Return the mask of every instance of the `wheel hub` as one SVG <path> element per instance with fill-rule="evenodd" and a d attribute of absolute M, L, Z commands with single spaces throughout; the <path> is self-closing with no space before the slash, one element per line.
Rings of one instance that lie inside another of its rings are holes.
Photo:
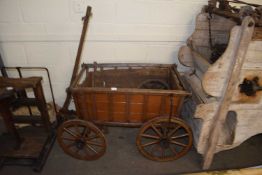
<path fill-rule="evenodd" d="M 84 145 L 85 147 L 85 142 L 81 139 L 79 139 L 75 141 L 75 144 L 78 149 L 83 149 Z"/>
<path fill-rule="evenodd" d="M 169 147 L 169 143 L 168 139 L 164 138 L 160 140 L 160 146 L 165 149 L 167 149 Z"/>

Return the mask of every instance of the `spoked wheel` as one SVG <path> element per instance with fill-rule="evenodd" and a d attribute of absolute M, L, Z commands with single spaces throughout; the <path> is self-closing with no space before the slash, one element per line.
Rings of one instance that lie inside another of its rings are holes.
<path fill-rule="evenodd" d="M 138 88 L 143 89 L 167 89 L 165 90 L 170 89 L 169 85 L 165 82 L 161 80 L 155 79 L 150 79 L 143 82 L 143 83 L 138 86 Z"/>
<path fill-rule="evenodd" d="M 81 120 L 75 119 L 73 120 L 69 120 L 60 125 L 57 136 L 58 142 L 64 152 L 77 159 L 86 160 L 93 160 L 97 159 L 103 155 L 105 153 L 106 149 L 106 142 L 104 134 L 93 124 L 89 122 Z"/>
<path fill-rule="evenodd" d="M 146 158 L 157 161 L 169 161 L 177 159 L 184 155 L 188 152 L 192 145 L 192 132 L 189 126 L 188 126 L 180 119 L 176 118 L 172 118 L 169 121 L 169 117 L 159 117 L 151 120 L 145 123 L 141 128 L 137 137 L 136 143 L 139 150 Z"/>

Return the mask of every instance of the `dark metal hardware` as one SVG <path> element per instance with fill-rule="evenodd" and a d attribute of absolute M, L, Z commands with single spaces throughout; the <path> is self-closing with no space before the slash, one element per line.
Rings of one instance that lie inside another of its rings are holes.
<path fill-rule="evenodd" d="M 261 91 L 262 90 L 262 86 L 259 85 L 259 79 L 258 77 L 254 77 L 252 80 L 248 80 L 246 77 L 243 81 L 242 84 L 239 85 L 240 89 L 240 92 L 246 94 L 248 96 L 255 96 L 257 91 Z"/>

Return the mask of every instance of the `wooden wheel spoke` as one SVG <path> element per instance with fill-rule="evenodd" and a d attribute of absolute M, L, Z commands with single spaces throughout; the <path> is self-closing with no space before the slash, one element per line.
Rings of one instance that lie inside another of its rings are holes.
<path fill-rule="evenodd" d="M 103 147 L 104 145 L 103 144 L 90 141 L 88 141 L 87 139 L 86 144 L 88 144 L 96 146 Z"/>
<path fill-rule="evenodd" d="M 178 146 L 186 147 L 188 145 L 175 141 L 171 140 L 170 142 L 173 144 L 180 145 Z"/>
<path fill-rule="evenodd" d="M 161 155 L 163 159 L 165 156 L 165 149 L 163 148 L 159 145 L 161 151 Z"/>
<path fill-rule="evenodd" d="M 169 147 L 169 148 L 175 156 L 178 154 L 176 150 L 174 149 L 176 148 L 172 148 L 170 144 Z"/>
<path fill-rule="evenodd" d="M 104 154 L 106 150 L 106 142 L 105 137 L 99 128 L 97 128 L 94 124 L 87 121 L 76 119 L 72 119 L 74 120 L 70 120 L 66 121 L 60 125 L 58 129 L 57 136 L 58 142 L 64 152 L 73 157 L 77 159 L 84 160 L 93 160 L 97 159 L 103 155 L 105 155 Z"/>
<path fill-rule="evenodd" d="M 181 157 L 187 153 L 190 149 L 193 141 L 192 137 L 192 133 L 189 126 L 180 119 L 173 118 L 167 117 L 157 117 L 159 118 L 154 118 L 145 123 L 141 128 L 136 141 L 139 151 L 147 158 L 151 160 L 160 161 L 168 161 L 175 160 Z"/>
<path fill-rule="evenodd" d="M 189 136 L 188 134 L 181 134 L 183 135 L 180 135 L 176 136 L 170 138 L 173 139 L 181 138 Z"/>
<path fill-rule="evenodd" d="M 87 144 L 86 143 L 86 147 L 95 153 L 98 154 L 98 153 L 94 148 Z"/>
<path fill-rule="evenodd" d="M 161 129 L 162 129 L 164 137 L 165 136 L 167 136 L 167 127 L 163 125 L 165 124 L 160 124 Z"/>
<path fill-rule="evenodd" d="M 74 138 L 62 137 L 63 140 L 74 141 L 76 141 L 76 139 Z"/>
<path fill-rule="evenodd" d="M 72 147 L 72 146 L 76 146 L 75 145 L 74 141 L 73 143 L 66 145 L 67 150 L 68 149 Z"/>
<path fill-rule="evenodd" d="M 142 137 L 148 138 L 155 139 L 159 140 L 161 138 L 159 137 L 154 135 L 146 134 L 141 134 Z"/>
<path fill-rule="evenodd" d="M 168 137 L 170 137 L 182 126 L 178 126 L 175 128 L 170 132 L 169 131 Z"/>
<path fill-rule="evenodd" d="M 72 131 L 66 128 L 63 128 L 65 132 L 66 132 L 72 136 L 76 138 L 78 138 L 78 135 Z"/>
<path fill-rule="evenodd" d="M 88 138 L 89 137 L 84 138 L 87 140 L 85 141 L 90 141 L 96 139 L 96 138 L 100 138 L 99 135 L 97 135 L 93 136 Z"/>
<path fill-rule="evenodd" d="M 83 156 L 87 159 L 89 159 L 90 155 L 91 157 L 89 150 L 88 152 L 88 148 L 87 147 L 83 147 L 85 148 L 83 149 L 85 153 L 85 156 Z"/>
<path fill-rule="evenodd" d="M 163 136 L 160 131 L 156 128 L 154 124 L 152 122 L 151 126 L 154 131 L 161 137 Z"/>
<path fill-rule="evenodd" d="M 82 149 L 78 149 L 74 152 L 78 155 L 79 155 L 79 151 Z"/>
<path fill-rule="evenodd" d="M 82 133 L 82 137 L 86 137 L 87 133 L 88 133 L 89 129 L 88 127 L 85 127 L 83 132 Z"/>
<path fill-rule="evenodd" d="M 74 126 L 76 131 L 78 135 L 82 135 L 81 134 L 80 130 L 79 125 L 75 124 Z"/>
<path fill-rule="evenodd" d="M 151 147 L 150 152 L 150 154 L 154 155 L 154 152 L 158 150 L 155 149 L 157 149 L 157 145 L 155 143 L 155 145 Z"/>
<path fill-rule="evenodd" d="M 149 146 L 152 145 L 159 143 L 159 141 L 155 141 L 151 142 L 141 145 L 143 147 Z"/>

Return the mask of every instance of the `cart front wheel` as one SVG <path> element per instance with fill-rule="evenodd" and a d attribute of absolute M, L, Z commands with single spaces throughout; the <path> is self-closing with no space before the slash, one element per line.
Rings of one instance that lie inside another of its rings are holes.
<path fill-rule="evenodd" d="M 58 142 L 63 151 L 69 155 L 77 159 L 84 160 L 93 160 L 97 159 L 103 155 L 105 153 L 106 149 L 106 142 L 104 134 L 93 124 L 89 122 L 77 119 L 73 119 L 75 120 L 69 120 L 65 122 L 59 126 L 57 136 Z"/>
<path fill-rule="evenodd" d="M 175 160 L 181 157 L 187 153 L 190 149 L 192 145 L 192 140 L 193 140 L 191 128 L 182 120 L 177 118 L 173 118 L 169 119 L 169 117 L 159 117 L 151 120 L 145 123 L 141 128 L 137 137 L 136 142 L 138 148 L 141 154 L 147 158 L 151 160 L 158 161 L 170 161 Z"/>

